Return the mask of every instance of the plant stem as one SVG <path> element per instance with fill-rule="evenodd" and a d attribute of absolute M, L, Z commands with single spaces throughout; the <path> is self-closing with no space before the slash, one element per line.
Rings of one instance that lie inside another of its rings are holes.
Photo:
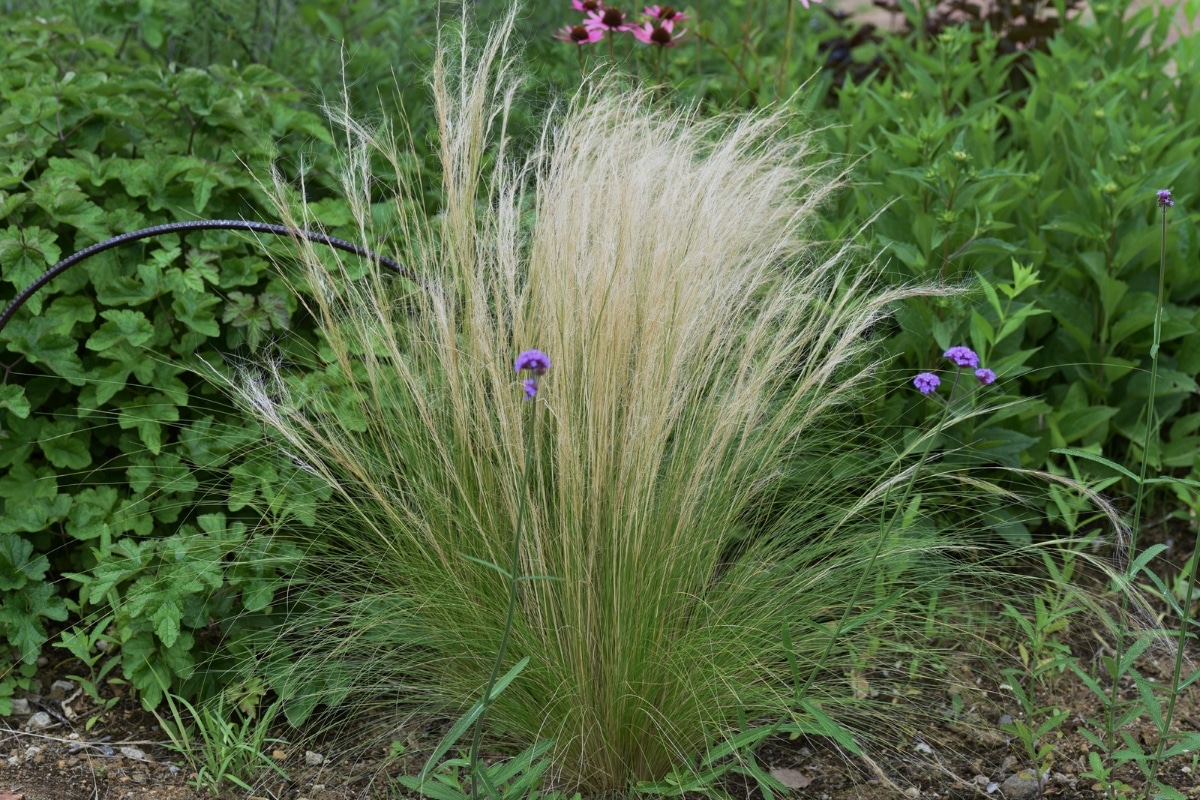
<path fill-rule="evenodd" d="M 796 0 L 787 0 L 787 6 L 785 28 L 784 50 L 782 60 L 777 74 L 776 87 L 777 99 L 782 97 L 785 79 L 789 72 L 790 68 Z"/>
<path fill-rule="evenodd" d="M 1195 588 L 1197 568 L 1200 564 L 1196 562 L 1196 552 L 1200 552 L 1200 532 L 1199 530 L 1193 552 L 1193 566 L 1184 598 L 1181 605 L 1182 616 L 1166 713 L 1163 718 L 1163 725 L 1159 733 L 1159 740 L 1151 765 L 1153 774 L 1157 774 L 1157 768 L 1161 761 L 1173 718 L 1177 700 L 1183 659 L 1186 646 L 1193 592 Z M 1167 214 L 1168 209 L 1164 206 L 1161 210 L 1162 214 L 1158 300 L 1155 319 L 1152 350 L 1152 364 L 1157 365 L 1157 355 L 1160 342 L 1160 323 L 1161 313 L 1164 302 Z M 1154 393 L 1155 372 L 1152 372 L 1150 393 L 1152 403 Z M 1149 797 L 1151 787 L 1147 784 L 1144 796 Z M 1142 457 L 1145 464 L 1145 449 Z"/>
<path fill-rule="evenodd" d="M 497 655 L 482 701 L 482 708 L 475 724 L 470 751 L 471 800 L 478 799 L 478 758 L 483 726 L 487 711 L 492 701 L 492 692 L 502 667 L 515 616 L 518 589 L 520 562 L 520 548 L 529 495 L 535 437 L 538 416 L 537 411 L 538 405 L 535 398 L 533 403 L 531 424 L 527 428 L 522 489 L 518 511 L 517 522 L 512 545 L 509 576 L 510 586 L 507 614 L 502 636 Z"/>
<path fill-rule="evenodd" d="M 891 533 L 897 519 L 902 516 L 919 474 L 927 460 L 937 436 L 930 435 L 919 461 L 913 471 L 890 524 L 886 520 L 887 501 L 891 486 L 885 491 L 881 510 L 880 533 L 875 547 L 865 568 L 860 574 L 858 582 L 845 608 L 836 628 L 832 632 L 820 659 L 815 662 L 811 671 L 803 686 L 797 688 L 794 703 L 798 706 L 830 654 L 835 643 L 845 628 L 850 615 L 865 584 L 866 580 Z M 959 367 L 949 394 L 950 399 L 945 404 L 940 422 L 935 430 L 940 431 L 948 417 L 962 371 Z"/>
<path fill-rule="evenodd" d="M 1151 363 L 1149 390 L 1145 414 L 1145 433 L 1143 438 L 1142 461 L 1135 491 L 1135 497 L 1127 559 L 1127 565 L 1135 562 L 1144 493 L 1144 486 L 1148 469 L 1151 434 L 1156 432 L 1154 424 L 1155 408 L 1154 404 L 1158 369 L 1158 359 L 1165 278 L 1165 256 L 1166 210 L 1163 207 L 1162 226 L 1163 251 L 1160 257 L 1159 286 L 1158 300 L 1153 327 L 1153 343 L 1150 351 Z M 1111 698 L 1106 713 L 1105 745 L 1110 753 L 1115 746 L 1117 707 L 1119 699 L 1119 676 L 1114 672 Z M 1122 586 L 1114 669 L 1119 669 L 1124 657 L 1126 636 L 1123 621 L 1128 609 L 1128 593 Z M 1123 577 L 1131 582 L 1134 576 L 1127 573 Z"/>

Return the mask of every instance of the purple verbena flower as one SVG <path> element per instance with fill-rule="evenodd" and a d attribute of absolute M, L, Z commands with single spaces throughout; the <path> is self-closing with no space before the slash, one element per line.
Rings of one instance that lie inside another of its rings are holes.
<path fill-rule="evenodd" d="M 995 381 L 996 377 L 995 373 L 991 370 L 985 368 L 975 369 L 975 375 L 982 385 L 990 385 Z"/>
<path fill-rule="evenodd" d="M 929 394 L 935 392 L 941 382 L 939 377 L 933 373 L 925 372 L 917 375 L 913 381 L 914 386 L 923 394 Z"/>
<path fill-rule="evenodd" d="M 1171 191 L 1166 189 L 1157 191 L 1158 205 L 1163 208 L 1173 207 L 1174 203 Z"/>
<path fill-rule="evenodd" d="M 522 383 L 524 389 L 526 401 L 532 400 L 537 396 L 538 388 L 537 379 L 533 377 L 525 379 Z"/>
<path fill-rule="evenodd" d="M 979 359 L 977 354 L 969 348 L 964 346 L 954 346 L 945 352 L 944 356 L 960 367 L 966 367 L 977 368 L 979 365 Z"/>
<path fill-rule="evenodd" d="M 540 350 L 532 349 L 523 352 L 516 358 L 514 368 L 516 372 L 527 370 L 531 371 L 534 375 L 543 375 L 551 366 L 550 358 Z"/>

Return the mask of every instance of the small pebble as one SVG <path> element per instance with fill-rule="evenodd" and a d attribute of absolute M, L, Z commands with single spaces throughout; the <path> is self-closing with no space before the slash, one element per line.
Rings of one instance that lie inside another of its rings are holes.
<path fill-rule="evenodd" d="M 52 725 L 52 718 L 45 712 L 37 712 L 31 716 L 25 727 L 28 730 L 37 730 L 44 729 Z"/>
<path fill-rule="evenodd" d="M 12 700 L 12 715 L 17 716 L 27 716 L 32 713 L 28 699 L 21 698 Z"/>
<path fill-rule="evenodd" d="M 325 759 L 323 755 L 312 751 L 306 751 L 305 756 L 305 763 L 309 766 L 315 766 L 323 764 Z"/>
<path fill-rule="evenodd" d="M 124 746 L 120 748 L 121 754 L 130 759 L 140 761 L 148 761 L 146 754 L 138 748 L 130 746 Z"/>
<path fill-rule="evenodd" d="M 76 687 L 74 683 L 66 680 L 56 680 L 51 685 L 48 699 L 60 701 L 64 699 L 74 691 Z"/>
<path fill-rule="evenodd" d="M 1009 776 L 1000 786 L 1000 791 L 1005 800 L 1033 800 L 1039 796 L 1041 789 L 1041 782 L 1034 771 L 1026 769 Z"/>

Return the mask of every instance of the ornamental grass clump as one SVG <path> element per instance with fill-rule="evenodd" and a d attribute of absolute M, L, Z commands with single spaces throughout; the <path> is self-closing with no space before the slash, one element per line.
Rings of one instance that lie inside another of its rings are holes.
<path fill-rule="evenodd" d="M 856 425 L 855 403 L 878 388 L 869 332 L 893 303 L 915 291 L 882 289 L 844 248 L 831 253 L 806 239 L 817 207 L 836 186 L 806 137 L 785 136 L 783 118 L 768 114 L 711 121 L 654 108 L 647 96 L 600 86 L 548 123 L 539 147 L 518 164 L 504 144 L 504 121 L 514 91 L 501 30 L 477 57 L 442 50 L 431 79 L 441 141 L 443 214 L 427 220 L 408 185 L 396 196 L 403 259 L 414 283 L 373 272 L 363 278 L 298 241 L 324 356 L 344 384 L 338 393 L 313 393 L 281 363 L 248 370 L 235 390 L 296 463 L 335 489 L 301 581 L 324 597 L 280 627 L 275 653 L 257 664 L 295 722 L 326 702 L 339 712 L 373 710 L 398 723 L 415 714 L 460 716 L 478 700 L 497 673 L 527 659 L 524 669 L 487 706 L 486 743 L 504 753 L 552 739 L 550 776 L 561 786 L 601 791 L 661 777 L 750 720 L 788 720 L 782 731 L 839 733 L 855 750 L 892 739 L 906 706 L 869 698 L 859 678 L 878 666 L 929 660 L 960 631 L 922 612 L 926 597 L 982 585 L 948 532 L 929 527 L 913 485 L 921 441 L 903 453 L 882 446 Z M 403 158 L 387 130 L 369 130 L 339 111 L 350 145 L 345 189 L 369 243 L 378 191 L 368 165 Z M 290 225 L 313 225 L 281 185 L 280 208 Z M 554 356 L 550 374 L 527 352 L 513 369 L 515 356 L 532 342 Z M 508 558 L 520 530 L 519 566 L 511 573 Z M 540 421 L 526 444 L 530 404 Z M 792 677 L 816 670 L 802 690 Z M 897 498 L 917 498 L 896 515 Z"/>

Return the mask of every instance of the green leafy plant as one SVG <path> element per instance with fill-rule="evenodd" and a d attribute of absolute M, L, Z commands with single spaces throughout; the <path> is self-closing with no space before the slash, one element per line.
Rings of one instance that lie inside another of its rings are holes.
<path fill-rule="evenodd" d="M 462 800 L 475 796 L 480 785 L 486 787 L 486 796 L 500 800 L 563 800 L 570 796 L 560 791 L 542 791 L 542 784 L 546 771 L 553 765 L 547 755 L 553 745 L 549 740 L 535 744 L 510 759 L 480 766 L 467 757 L 439 761 L 434 769 L 417 777 L 401 775 L 396 781 L 403 786 L 433 800 Z M 570 800 L 579 800 L 582 796 L 577 792 Z M 468 787 L 463 786 L 463 775 L 467 776 Z"/>
<path fill-rule="evenodd" d="M 1024 748 L 1028 763 L 1043 780 L 1053 766 L 1059 727 L 1071 717 L 1071 711 L 1054 706 L 1044 706 L 1038 700 L 1038 692 L 1046 686 L 1053 687 L 1057 677 L 1078 664 L 1070 648 L 1059 637 L 1068 630 L 1070 619 L 1086 609 L 1076 601 L 1071 587 L 1075 557 L 1066 552 L 1060 565 L 1047 554 L 1042 554 L 1047 576 L 1046 589 L 1034 598 L 1032 619 L 1026 610 L 1005 605 L 1005 613 L 1014 623 L 1014 629 L 1024 636 L 1015 643 L 1021 669 L 1008 668 L 1004 671 L 1005 681 L 1000 690 L 1011 692 L 1019 707 L 1019 715 L 1009 715 L 1009 720 L 1001 725 L 1002 730 L 1014 737 Z"/>
<path fill-rule="evenodd" d="M 295 296 L 272 270 L 259 245 L 225 233 L 207 233 L 102 253 L 38 291 L 0 333 L 0 622 L 0 634 L 31 665 L 52 634 L 45 622 L 72 622 L 92 631 L 97 620 L 110 616 L 114 661 L 149 706 L 158 702 L 160 689 L 144 666 L 152 663 L 169 685 L 190 695 L 203 684 L 191 667 L 213 654 L 217 619 L 229 644 L 269 608 L 291 552 L 280 541 L 256 536 L 267 518 L 278 522 L 306 518 L 321 494 L 291 462 L 253 453 L 262 433 L 188 366 L 200 355 L 243 351 L 286 329 L 304 343 Z M 0 301 L 5 303 L 63 256 L 116 234 L 161 221 L 251 214 L 267 200 L 245 165 L 277 154 L 276 141 L 294 138 L 284 156 L 299 156 L 296 138 L 330 141 L 318 117 L 299 108 L 300 94 L 278 75 L 261 66 L 197 68 L 148 65 L 136 47 L 82 31 L 63 18 L 6 18 L 0 57 L 12 67 L 0 79 L 0 134 L 6 141 L 0 161 Z M 16 688 L 6 679 L 0 685 L 3 697 Z M 317 205 L 336 217 L 336 204 Z"/>
<path fill-rule="evenodd" d="M 119 696 L 113 695 L 106 698 L 101 696 L 100 686 L 112 670 L 120 664 L 119 654 L 107 657 L 117 640 L 107 632 L 115 616 L 110 614 L 95 622 L 90 632 L 77 626 L 63 635 L 61 641 L 54 643 L 55 647 L 66 649 L 85 666 L 88 672 L 88 676 L 68 675 L 69 679 L 79 682 L 85 693 L 100 711 L 90 716 L 85 725 L 85 730 L 90 730 L 105 712 L 113 708 L 120 700 Z"/>
<path fill-rule="evenodd" d="M 266 769 L 286 778 L 286 771 L 265 751 L 268 744 L 287 744 L 283 740 L 268 738 L 268 731 L 278 711 L 278 704 L 270 706 L 261 715 L 244 717 L 240 722 L 230 718 L 239 712 L 226 708 L 223 694 L 218 694 L 214 702 L 196 707 L 181 697 L 174 696 L 163 686 L 164 696 L 171 718 L 165 718 L 157 712 L 153 712 L 170 741 L 167 746 L 183 757 L 194 775 L 188 785 L 218 793 L 230 784 L 246 791 L 252 791 L 251 781 L 256 772 Z"/>

